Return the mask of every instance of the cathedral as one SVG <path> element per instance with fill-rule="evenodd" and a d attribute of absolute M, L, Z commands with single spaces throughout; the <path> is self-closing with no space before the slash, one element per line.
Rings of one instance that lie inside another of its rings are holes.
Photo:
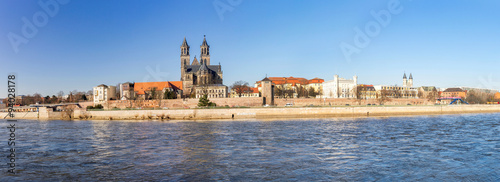
<path fill-rule="evenodd" d="M 403 87 L 413 87 L 413 78 L 411 72 L 409 78 L 410 79 L 407 79 L 406 74 L 407 73 L 404 73 L 403 78 Z"/>
<path fill-rule="evenodd" d="M 190 54 L 190 47 L 187 42 L 185 37 L 181 47 L 181 53 L 180 57 L 181 61 L 181 78 L 183 90 L 185 95 L 192 95 L 196 93 L 197 98 L 204 94 L 208 94 L 208 98 L 213 98 L 226 97 L 228 93 L 222 93 L 227 91 L 227 87 L 222 85 L 223 81 L 223 74 L 221 69 L 221 65 L 210 65 L 210 47 L 207 42 L 205 36 L 200 48 L 200 52 L 199 61 L 195 56 L 191 63 Z"/>

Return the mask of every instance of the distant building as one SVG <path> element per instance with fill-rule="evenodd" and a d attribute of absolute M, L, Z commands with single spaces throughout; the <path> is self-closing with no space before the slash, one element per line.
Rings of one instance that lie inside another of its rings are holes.
<path fill-rule="evenodd" d="M 394 86 L 378 85 L 373 87 L 376 89 L 378 95 L 386 94 L 387 97 L 394 98 L 418 98 L 418 90 L 415 88 L 410 87 Z"/>
<path fill-rule="evenodd" d="M 263 104 L 264 106 L 269 105 L 275 105 L 274 101 L 275 95 L 274 97 L 275 86 L 272 81 L 266 76 L 263 80 L 260 81 L 262 97 L 263 99 Z"/>
<path fill-rule="evenodd" d="M 210 47 L 207 42 L 205 36 L 200 49 L 200 61 L 195 57 L 191 64 L 190 55 L 190 47 L 187 42 L 185 37 L 181 47 L 181 53 L 180 57 L 181 63 L 181 75 L 182 87 L 185 95 L 191 95 L 195 92 L 194 88 L 200 86 L 207 86 L 211 88 L 217 87 L 223 84 L 223 73 L 220 65 L 210 65 Z M 218 90 L 223 88 L 222 87 L 220 87 L 212 91 Z M 196 91 L 198 94 L 204 91 Z"/>
<path fill-rule="evenodd" d="M 439 93 L 440 97 L 443 98 L 460 98 L 465 99 L 467 95 L 467 91 L 464 90 L 460 88 L 447 88 L 447 89 Z"/>
<path fill-rule="evenodd" d="M 413 78 L 411 72 L 409 78 L 410 79 L 407 79 L 406 74 L 407 73 L 404 73 L 403 80 L 403 87 L 413 87 Z"/>
<path fill-rule="evenodd" d="M 182 82 L 180 81 L 165 81 L 163 82 L 138 82 L 134 83 L 133 88 L 135 96 L 139 99 L 144 100 L 151 99 L 159 96 L 153 96 L 153 89 L 163 100 L 163 95 L 166 91 L 175 92 L 176 94 L 179 99 L 183 92 Z"/>
<path fill-rule="evenodd" d="M 209 84 L 211 85 L 195 86 L 193 88 L 195 91 L 195 96 L 196 98 L 200 98 L 204 95 L 206 94 L 208 98 L 226 98 L 228 93 L 228 87 L 221 84 Z"/>
<path fill-rule="evenodd" d="M 125 83 L 120 84 L 120 100 L 132 100 L 136 95 L 134 91 L 134 83 L 127 82 Z"/>
<path fill-rule="evenodd" d="M 409 79 L 407 79 L 406 74 L 407 73 L 404 73 L 403 78 L 403 86 L 399 86 L 395 85 L 394 86 L 384 85 L 378 85 L 374 86 L 375 90 L 377 91 L 377 95 L 380 96 L 384 95 L 384 93 L 387 97 L 394 98 L 418 98 L 418 89 L 413 87 L 413 77 L 411 73 L 410 74 Z"/>
<path fill-rule="evenodd" d="M 97 104 L 106 102 L 110 100 L 116 100 L 116 87 L 114 86 L 109 86 L 102 84 L 98 86 L 93 88 L 93 94 L 94 92 L 93 98 L 94 104 Z"/>
<path fill-rule="evenodd" d="M 247 87 L 242 90 L 241 96 L 240 96 L 235 89 L 231 89 L 230 97 L 232 98 L 245 97 L 259 97 L 261 96 L 259 91 L 258 88 L 251 87 Z"/>
<path fill-rule="evenodd" d="M 418 97 L 421 98 L 428 98 L 429 94 L 435 94 L 435 98 L 436 97 L 438 96 L 438 92 L 436 87 L 432 86 L 422 86 L 418 88 Z"/>
<path fill-rule="evenodd" d="M 357 76 L 353 76 L 352 80 L 341 78 L 337 75 L 334 75 L 334 79 L 330 81 L 325 81 L 323 84 L 323 98 L 356 98 Z"/>
<path fill-rule="evenodd" d="M 310 80 L 304 78 L 298 77 L 266 77 L 266 79 L 272 83 L 274 91 L 274 96 L 284 98 L 296 98 L 300 96 L 299 91 L 303 91 L 302 95 L 307 95 L 306 92 L 313 90 L 317 95 L 321 95 L 322 91 L 322 84 L 324 80 L 320 78 L 314 78 Z M 262 94 L 262 80 L 256 82 L 255 85 Z"/>
<path fill-rule="evenodd" d="M 496 92 L 494 95 L 494 100 L 500 100 L 500 92 Z"/>
<path fill-rule="evenodd" d="M 0 98 L 0 109 L 2 109 L 6 108 L 7 103 L 3 103 L 3 100 L 5 99 Z"/>
<path fill-rule="evenodd" d="M 373 85 L 369 85 L 359 84 L 357 88 L 359 93 L 358 96 L 359 94 L 360 99 L 373 99 L 377 98 L 377 93 Z"/>

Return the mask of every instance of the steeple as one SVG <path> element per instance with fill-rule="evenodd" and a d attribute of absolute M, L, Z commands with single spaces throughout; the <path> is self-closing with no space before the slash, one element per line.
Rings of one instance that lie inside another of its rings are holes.
<path fill-rule="evenodd" d="M 413 78 L 411 73 L 410 72 L 409 81 L 408 79 L 408 84 L 406 84 L 410 87 L 413 87 Z"/>
<path fill-rule="evenodd" d="M 210 53 L 209 51 L 210 47 L 207 42 L 206 40 L 206 36 L 204 34 L 204 39 L 201 46 L 200 47 L 201 54 L 200 55 L 200 59 L 201 61 L 199 62 L 207 63 L 205 64 L 210 65 Z"/>
<path fill-rule="evenodd" d="M 190 62 L 190 58 L 189 51 L 190 48 L 185 37 L 184 38 L 182 45 L 180 47 L 181 53 L 180 57 L 181 63 L 181 81 L 184 81 L 185 72 L 186 70 L 186 66 L 188 66 Z"/>
<path fill-rule="evenodd" d="M 206 35 L 204 35 L 204 39 L 202 45 L 203 46 L 208 46 L 208 45 L 206 41 Z"/>
<path fill-rule="evenodd" d="M 184 37 L 184 40 L 181 47 L 189 47 L 188 43 L 187 45 L 186 37 Z"/>
<path fill-rule="evenodd" d="M 200 64 L 197 59 L 196 56 L 196 54 L 194 58 L 194 59 L 191 65 L 200 65 Z"/>
<path fill-rule="evenodd" d="M 187 42 L 185 36 L 182 44 L 180 48 L 181 48 L 181 55 L 189 55 L 189 51 L 190 47 Z"/>
<path fill-rule="evenodd" d="M 404 73 L 403 80 L 403 87 L 407 87 L 408 85 L 408 83 L 406 73 Z"/>

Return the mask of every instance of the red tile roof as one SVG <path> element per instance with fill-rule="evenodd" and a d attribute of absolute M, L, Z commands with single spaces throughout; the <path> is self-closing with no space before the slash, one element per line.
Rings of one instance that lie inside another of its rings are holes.
<path fill-rule="evenodd" d="M 313 83 L 323 83 L 324 81 L 324 80 L 319 78 L 315 78 L 310 80 L 304 79 L 306 78 L 296 77 L 268 77 L 272 82 L 273 83 L 276 85 L 290 84 L 293 86 L 297 85 L 298 84 L 305 85 Z M 257 81 L 257 83 L 260 83 L 262 81 Z"/>
<path fill-rule="evenodd" d="M 252 86 L 251 91 L 252 89 L 252 93 L 259 93 L 259 92 L 258 88 L 253 88 Z"/>
<path fill-rule="evenodd" d="M 172 88 L 176 90 L 180 89 L 181 91 L 182 89 L 182 81 L 172 81 L 170 82 L 167 81 L 163 82 L 136 82 L 134 85 L 134 91 L 138 93 L 137 94 L 141 95 L 145 93 L 145 91 L 148 91 L 152 89 L 152 88 L 156 88 L 156 90 L 162 90 L 165 88 Z"/>

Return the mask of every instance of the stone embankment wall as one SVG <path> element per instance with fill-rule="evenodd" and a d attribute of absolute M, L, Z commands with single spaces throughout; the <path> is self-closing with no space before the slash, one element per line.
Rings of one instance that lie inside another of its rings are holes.
<path fill-rule="evenodd" d="M 449 106 L 414 106 L 360 107 L 312 107 L 290 108 L 240 108 L 218 109 L 180 109 L 158 110 L 128 110 L 106 111 L 94 111 L 76 110 L 72 118 L 79 119 L 114 120 L 146 120 L 150 119 L 157 120 L 199 120 L 222 119 L 255 119 L 278 118 L 310 118 L 333 117 L 359 117 L 382 116 L 413 115 L 446 114 L 476 113 L 489 112 L 500 112 L 500 106 L 496 105 L 475 105 Z"/>
<path fill-rule="evenodd" d="M 32 119 L 37 120 L 35 119 L 42 120 L 51 120 L 70 119 L 74 119 L 73 116 L 73 111 L 69 110 L 68 111 L 56 112 L 52 111 L 52 109 L 43 107 L 40 107 L 38 112 L 14 112 L 14 116 L 16 116 L 12 119 Z M 8 116 L 7 118 L 8 112 L 1 112 L 0 115 L 0 119 L 10 119 Z"/>
<path fill-rule="evenodd" d="M 126 101 L 119 100 L 117 101 L 111 101 L 102 104 L 106 109 L 111 108 L 152 108 L 196 108 L 199 99 L 172 99 L 170 100 L 161 100 L 161 105 L 159 100 L 148 100 Z M 360 105 L 375 104 L 379 105 L 379 102 L 375 99 L 365 99 L 361 100 L 353 99 L 312 99 L 300 98 L 298 99 L 275 99 L 275 104 L 278 106 L 283 106 L 289 103 L 293 104 L 295 106 L 307 106 L 311 105 L 318 106 L 336 106 L 349 104 L 350 105 Z M 230 106 L 228 107 L 240 106 L 255 107 L 262 106 L 263 100 L 261 96 L 256 98 L 211 98 L 210 101 L 215 103 L 219 106 Z M 391 99 L 390 101 L 383 103 L 386 105 L 405 105 L 409 104 L 414 105 L 431 105 L 435 104 L 424 99 Z M 93 103 L 91 102 L 80 103 L 84 109 L 88 105 L 93 105 Z"/>

